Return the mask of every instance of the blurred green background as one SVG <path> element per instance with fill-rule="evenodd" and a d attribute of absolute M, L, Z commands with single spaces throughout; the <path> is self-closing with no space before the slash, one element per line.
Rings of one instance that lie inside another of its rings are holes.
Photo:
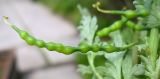
<path fill-rule="evenodd" d="M 131 2 L 133 1 L 129 0 L 34 0 L 41 3 L 47 6 L 48 7 L 54 12 L 63 16 L 68 20 L 69 20 L 74 24 L 77 26 L 79 24 L 80 18 L 81 17 L 79 11 L 77 7 L 77 5 L 81 5 L 83 7 L 87 8 L 93 15 L 97 16 L 98 20 L 98 24 L 100 27 L 100 28 L 110 25 L 112 21 L 113 22 L 116 18 L 117 19 L 118 16 L 107 15 L 102 13 L 100 13 L 95 9 L 92 7 L 92 4 L 97 3 L 95 2 L 100 1 L 102 4 L 102 8 L 105 9 L 121 9 L 125 7 L 132 8 L 132 4 Z"/>

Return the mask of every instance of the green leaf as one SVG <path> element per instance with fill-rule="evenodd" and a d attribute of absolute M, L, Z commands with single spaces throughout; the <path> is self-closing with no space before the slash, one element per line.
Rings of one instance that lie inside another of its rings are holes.
<path fill-rule="evenodd" d="M 139 44 L 141 45 L 136 45 L 138 51 L 141 52 L 147 48 L 147 45 L 145 44 Z"/>
<path fill-rule="evenodd" d="M 121 73 L 122 75 L 121 71 L 123 70 L 121 70 L 122 62 L 125 52 L 126 51 L 122 51 L 120 52 L 107 53 L 106 52 L 105 57 L 107 60 L 106 67 L 107 69 L 106 74 L 109 74 L 108 78 L 109 77 L 115 79 L 121 79 L 122 77 Z M 124 43 L 122 39 L 122 37 L 120 33 L 120 31 L 116 31 L 110 34 L 110 35 L 112 38 L 115 45 L 115 46 L 120 47 L 124 45 Z"/>
<path fill-rule="evenodd" d="M 158 15 L 154 14 L 158 12 L 156 10 L 153 15 L 153 12 L 148 18 L 147 22 L 147 26 L 145 26 L 151 28 L 155 27 L 159 27 L 160 25 L 160 21 L 159 23 L 160 19 L 160 15 L 159 17 L 156 16 Z M 159 10 L 159 12 L 160 12 L 160 11 Z"/>
<path fill-rule="evenodd" d="M 112 77 L 104 77 L 104 79 L 115 79 Z"/>
<path fill-rule="evenodd" d="M 122 68 L 123 75 L 124 79 L 136 79 L 134 78 L 138 79 L 142 79 L 142 77 L 140 77 L 145 75 L 145 66 L 142 64 L 137 64 L 133 66 L 132 57 L 131 53 L 129 52 L 128 52 L 125 57 L 123 61 Z"/>
<path fill-rule="evenodd" d="M 157 60 L 156 65 L 157 63 L 156 68 L 158 69 L 155 69 L 160 71 L 160 55 L 159 58 Z"/>
<path fill-rule="evenodd" d="M 160 22 L 160 0 L 154 0 L 152 4 L 153 5 L 149 7 L 151 7 L 150 14 L 147 18 L 146 20 L 147 26 L 148 27 L 150 28 L 155 27 L 159 27 L 160 25 L 159 20 Z M 147 2 L 147 1 L 146 0 L 146 2 Z"/>
<path fill-rule="evenodd" d="M 134 34 L 133 30 L 128 28 L 124 28 L 121 33 L 122 33 L 123 38 L 124 42 L 128 44 L 133 42 L 133 34 Z"/>
<path fill-rule="evenodd" d="M 140 64 L 135 65 L 132 69 L 132 75 L 135 76 L 140 76 L 145 74 L 145 69 L 144 65 Z"/>
<path fill-rule="evenodd" d="M 78 66 L 78 70 L 82 75 L 91 74 L 92 74 L 92 70 L 91 70 L 90 66 L 80 65 Z"/>
<path fill-rule="evenodd" d="M 134 2 L 133 2 L 135 6 L 137 11 L 141 10 L 143 8 L 140 6 L 144 6 L 146 10 L 147 9 L 149 12 L 151 10 L 152 2 L 154 0 L 134 0 Z"/>
<path fill-rule="evenodd" d="M 132 64 L 133 66 L 132 61 L 132 57 L 130 52 L 128 52 L 123 61 L 122 66 L 122 71 L 124 79 L 132 79 L 132 72 L 131 74 L 132 70 Z"/>
<path fill-rule="evenodd" d="M 113 44 L 114 43 L 116 47 L 122 47 L 124 44 L 125 46 L 125 44 L 122 38 L 120 31 L 114 31 L 116 32 L 112 32 L 110 35 L 113 40 Z"/>
<path fill-rule="evenodd" d="M 145 75 L 145 76 L 149 77 L 153 79 L 154 78 L 159 79 L 160 77 L 159 72 L 160 74 L 160 56 L 156 61 L 156 66 L 154 70 L 153 67 L 151 64 L 152 63 L 149 57 L 146 57 L 141 55 L 140 57 L 144 66 L 145 70 Z M 144 71 L 141 70 L 141 68 L 144 68 L 139 66 L 137 70 L 138 72 L 135 73 L 137 74 L 138 73 L 139 74 L 143 72 L 144 74 Z"/>
<path fill-rule="evenodd" d="M 82 19 L 79 27 L 80 31 L 81 41 L 85 41 L 89 44 L 91 45 L 93 43 L 95 35 L 95 33 L 98 27 L 97 23 L 97 19 L 94 15 L 93 18 L 90 13 L 89 13 L 87 9 L 84 8 L 83 10 L 80 6 L 79 8 L 80 10 L 82 15 Z"/>
<path fill-rule="evenodd" d="M 90 16 L 91 15 L 89 11 L 87 10 L 89 9 L 83 8 L 79 5 L 78 4 L 78 8 L 83 18 L 85 16 Z"/>
<path fill-rule="evenodd" d="M 85 42 L 89 44 L 89 45 L 93 45 L 94 43 L 97 44 L 95 43 L 100 43 L 100 39 L 99 38 L 95 38 L 95 34 L 97 30 L 98 27 L 97 22 L 97 18 L 94 16 L 92 17 L 88 10 L 84 8 L 81 8 L 79 5 L 80 12 L 81 10 L 82 18 L 81 23 L 79 27 L 80 31 L 81 40 L 79 41 L 84 42 Z M 102 75 L 100 74 L 96 71 L 96 67 L 94 65 L 94 60 L 97 55 L 103 55 L 103 52 L 99 52 L 95 53 L 91 51 L 90 51 L 88 52 L 87 53 L 88 60 L 90 67 L 90 68 L 93 74 L 92 77 L 92 79 L 97 79 L 95 78 L 102 79 L 104 79 L 100 76 Z M 87 72 L 83 71 L 81 72 L 84 74 Z"/>
<path fill-rule="evenodd" d="M 152 4 L 153 0 L 144 0 L 144 4 L 145 8 L 149 10 L 150 11 Z"/>
<path fill-rule="evenodd" d="M 96 71 L 103 76 L 107 75 L 106 74 L 106 67 L 104 66 L 98 66 L 97 68 L 96 66 Z"/>
<path fill-rule="evenodd" d="M 147 57 L 140 55 L 141 60 L 144 65 L 145 63 L 146 68 L 147 66 L 147 71 L 152 72 L 153 70 L 152 71 L 151 60 L 150 61 L 149 57 Z"/>
<path fill-rule="evenodd" d="M 159 76 L 160 72 L 160 55 L 156 62 L 156 72 L 155 70 L 157 78 L 160 78 L 160 74 Z"/>
<path fill-rule="evenodd" d="M 107 69 L 106 73 L 110 75 L 109 76 L 113 77 L 115 79 L 121 79 L 121 68 L 122 62 L 125 52 L 115 52 L 113 53 L 109 53 L 105 54 L 105 58 L 106 58 L 108 62 L 106 64 Z"/>

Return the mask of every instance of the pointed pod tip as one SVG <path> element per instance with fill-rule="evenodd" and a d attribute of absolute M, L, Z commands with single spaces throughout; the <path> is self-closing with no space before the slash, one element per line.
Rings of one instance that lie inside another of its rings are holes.
<path fill-rule="evenodd" d="M 5 16 L 3 16 L 3 20 L 6 24 L 11 25 L 8 21 L 9 17 Z"/>
<path fill-rule="evenodd" d="M 15 26 L 17 25 L 15 25 L 11 23 L 10 23 L 8 19 L 10 18 L 6 16 L 3 16 L 3 20 L 5 24 L 6 24 L 15 30 L 15 31 L 20 32 L 20 29 Z"/>
<path fill-rule="evenodd" d="M 94 4 L 91 5 L 93 6 L 91 7 L 96 8 L 96 5 Z"/>
<path fill-rule="evenodd" d="M 5 16 L 2 17 L 5 19 L 9 19 L 9 17 Z"/>
<path fill-rule="evenodd" d="M 96 3 L 97 7 L 98 6 L 102 4 L 99 2 Z"/>
<path fill-rule="evenodd" d="M 91 6 L 94 8 L 96 8 L 102 4 L 99 2 L 97 2 Z"/>

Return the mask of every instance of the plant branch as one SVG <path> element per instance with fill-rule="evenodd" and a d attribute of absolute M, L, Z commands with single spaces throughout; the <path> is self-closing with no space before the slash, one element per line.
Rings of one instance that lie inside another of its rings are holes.
<path fill-rule="evenodd" d="M 152 28 L 154 29 L 151 29 L 149 43 L 150 52 L 150 56 L 152 63 L 153 69 L 155 69 L 156 61 L 158 56 L 157 49 L 158 51 L 159 37 L 159 30 L 156 28 Z"/>
<path fill-rule="evenodd" d="M 95 54 L 92 52 L 88 52 L 87 56 L 89 64 L 90 65 L 92 70 L 94 74 L 97 78 L 98 79 L 103 79 L 103 77 L 97 72 L 95 67 L 94 64 Z"/>
<path fill-rule="evenodd" d="M 150 56 L 152 67 L 153 72 L 151 72 L 152 74 L 151 79 L 160 79 L 158 78 L 159 74 L 155 71 L 158 71 L 156 70 L 157 68 L 156 63 L 157 65 L 158 51 L 159 37 L 159 29 L 155 28 L 153 28 L 152 30 L 151 28 L 150 37 L 149 44 L 150 52 Z"/>

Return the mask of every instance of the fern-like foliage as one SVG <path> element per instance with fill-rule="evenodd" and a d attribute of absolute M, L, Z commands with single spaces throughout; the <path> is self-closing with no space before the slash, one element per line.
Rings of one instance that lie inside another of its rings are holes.
<path fill-rule="evenodd" d="M 160 0 L 154 0 L 151 8 L 153 8 L 149 11 L 151 12 L 149 17 L 147 19 L 147 27 L 160 27 Z"/>
<path fill-rule="evenodd" d="M 94 37 L 96 32 L 98 28 L 97 22 L 97 18 L 94 16 L 92 17 L 88 10 L 79 6 L 78 7 L 82 15 L 82 19 L 80 23 L 79 30 L 80 28 L 81 41 L 85 41 L 89 44 L 91 44 L 89 45 L 93 44 Z"/>
<path fill-rule="evenodd" d="M 134 0 L 134 2 L 133 2 L 135 6 L 136 10 L 138 10 L 138 11 L 142 9 L 142 6 L 149 11 L 151 10 L 151 8 L 153 0 Z"/>

